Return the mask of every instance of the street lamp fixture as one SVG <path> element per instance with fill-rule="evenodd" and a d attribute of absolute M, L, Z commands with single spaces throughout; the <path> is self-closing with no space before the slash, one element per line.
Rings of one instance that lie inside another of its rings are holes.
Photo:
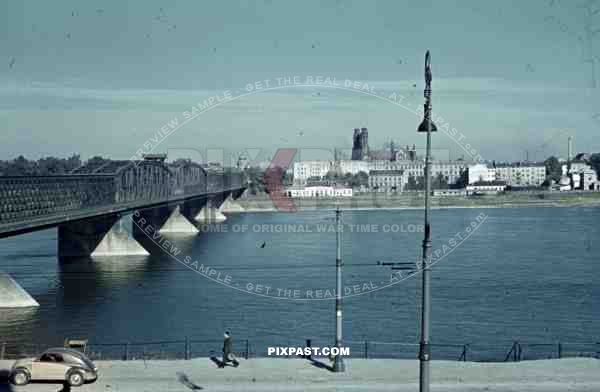
<path fill-rule="evenodd" d="M 426 84 L 424 92 L 425 101 L 424 108 L 424 115 L 422 123 L 418 126 L 418 132 L 437 132 L 437 128 L 435 124 L 431 120 L 431 86 L 432 76 L 430 64 L 430 54 L 427 50 L 425 58 L 425 78 Z"/>

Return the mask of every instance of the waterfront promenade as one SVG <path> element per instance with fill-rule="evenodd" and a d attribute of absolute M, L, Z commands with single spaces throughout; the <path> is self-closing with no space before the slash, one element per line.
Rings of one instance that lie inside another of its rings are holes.
<path fill-rule="evenodd" d="M 204 390 L 211 391 L 418 391 L 418 360 L 346 359 L 346 373 L 336 374 L 302 359 L 266 358 L 243 360 L 238 368 L 228 367 L 220 370 L 209 358 L 197 358 L 187 361 L 97 361 L 101 378 L 95 383 L 83 386 L 76 391 L 102 391 L 123 392 Z M 575 358 L 571 359 L 531 361 L 515 363 L 484 363 L 441 361 L 432 361 L 432 391 L 545 392 L 572 391 L 583 392 L 600 390 L 600 373 L 598 369 L 600 363 L 597 359 Z M 36 384 L 25 387 L 14 387 L 1 380 L 0 391 L 62 391 L 62 385 Z M 6 374 L 13 361 L 0 361 L 0 374 Z M 328 360 L 321 361 L 328 364 Z"/>

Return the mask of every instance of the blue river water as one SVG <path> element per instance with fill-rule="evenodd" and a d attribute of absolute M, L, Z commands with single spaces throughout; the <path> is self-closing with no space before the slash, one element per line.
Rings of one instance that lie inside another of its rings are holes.
<path fill-rule="evenodd" d="M 334 300 L 335 278 L 336 234 L 331 230 L 319 233 L 334 223 L 333 211 L 310 211 L 294 213 L 249 213 L 229 215 L 226 225 L 194 236 L 164 235 L 179 251 L 177 255 L 156 251 L 150 256 L 118 256 L 60 262 L 57 257 L 56 229 L 0 240 L 0 270 L 8 273 L 41 304 L 36 310 L 0 311 L 0 340 L 16 345 L 39 344 L 61 344 L 66 337 L 85 337 L 96 343 L 145 342 L 193 338 L 217 349 L 224 330 L 229 329 L 239 342 L 247 338 L 257 355 L 265 355 L 267 346 L 288 345 L 301 346 L 308 337 L 320 345 L 331 344 L 334 337 Z M 515 340 L 531 343 L 600 342 L 600 260 L 600 208 L 518 208 L 514 209 L 439 209 L 432 212 L 434 262 L 432 269 L 432 314 L 431 337 L 432 343 L 473 344 L 474 355 L 501 357 Z M 344 211 L 343 253 L 344 267 L 344 338 L 353 351 L 363 350 L 362 341 L 418 343 L 420 276 L 376 264 L 380 261 L 412 263 L 421 257 L 423 212 L 418 210 Z M 194 261 L 215 271 L 210 280 L 190 265 Z M 371 351 L 389 352 L 383 344 L 373 343 Z M 415 357 L 413 350 L 406 357 Z"/>

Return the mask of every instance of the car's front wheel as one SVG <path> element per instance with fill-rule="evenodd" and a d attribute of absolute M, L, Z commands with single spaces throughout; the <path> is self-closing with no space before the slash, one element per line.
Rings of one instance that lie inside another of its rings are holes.
<path fill-rule="evenodd" d="M 24 369 L 16 369 L 13 373 L 11 377 L 11 380 L 14 385 L 21 386 L 26 385 L 28 384 L 30 380 L 30 376 L 28 371 Z"/>
<path fill-rule="evenodd" d="M 83 373 L 77 370 L 73 370 L 68 374 L 67 379 L 68 382 L 70 386 L 72 386 L 76 387 L 81 386 L 84 382 L 84 378 Z"/>

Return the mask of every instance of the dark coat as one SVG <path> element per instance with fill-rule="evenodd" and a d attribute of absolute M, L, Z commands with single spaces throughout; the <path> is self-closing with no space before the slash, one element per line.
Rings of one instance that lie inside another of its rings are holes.
<path fill-rule="evenodd" d="M 224 352 L 226 356 L 227 355 L 231 353 L 231 337 L 224 338 L 223 351 Z"/>

